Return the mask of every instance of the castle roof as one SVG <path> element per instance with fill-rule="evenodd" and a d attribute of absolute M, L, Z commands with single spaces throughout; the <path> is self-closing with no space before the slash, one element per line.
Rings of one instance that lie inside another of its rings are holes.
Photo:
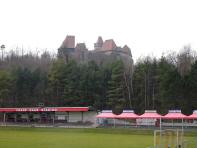
<path fill-rule="evenodd" d="M 76 47 L 74 48 L 77 50 L 87 50 L 85 43 L 77 43 Z"/>
<path fill-rule="evenodd" d="M 94 49 L 101 49 L 103 45 L 103 40 L 101 36 L 99 36 L 96 43 L 94 43 Z"/>
<path fill-rule="evenodd" d="M 113 39 L 108 39 L 110 40 L 107 40 L 103 43 L 102 50 L 112 50 L 117 47 Z"/>
<path fill-rule="evenodd" d="M 131 51 L 129 47 L 126 45 L 122 48 L 123 52 L 124 52 L 130 55 L 131 55 Z"/>
<path fill-rule="evenodd" d="M 103 44 L 103 40 L 101 36 L 99 36 L 96 43 L 99 44 Z"/>
<path fill-rule="evenodd" d="M 75 36 L 68 35 L 63 42 L 60 48 L 75 48 Z"/>

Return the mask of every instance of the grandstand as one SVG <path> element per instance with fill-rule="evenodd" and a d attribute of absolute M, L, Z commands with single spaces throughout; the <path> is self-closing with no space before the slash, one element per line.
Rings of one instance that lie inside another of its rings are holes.
<path fill-rule="evenodd" d="M 121 126 L 125 126 L 130 127 L 128 126 L 139 127 L 156 127 L 160 128 L 160 131 L 163 128 L 182 128 L 182 129 L 190 127 L 197 127 L 197 111 L 194 111 L 192 115 L 188 116 L 185 115 L 181 113 L 181 110 L 169 110 L 168 114 L 164 115 L 162 115 L 158 114 L 155 110 L 147 110 L 143 113 L 145 114 L 139 115 L 135 114 L 133 110 L 124 110 L 122 114 L 118 115 L 113 114 L 111 110 L 103 110 L 100 114 L 96 116 L 98 120 L 99 125 L 102 126 L 114 126 L 112 127 Z"/>
<path fill-rule="evenodd" d="M 95 123 L 95 120 L 96 112 L 92 111 L 90 111 L 88 107 L 30 107 L 28 108 L 0 108 L 0 122 L 4 125 L 12 123 L 13 124 L 20 124 L 18 123 L 25 124 L 33 124 L 31 123 L 40 124 L 56 124 L 61 123 L 64 125 L 68 125 L 68 124 L 72 125 L 83 124 L 87 124 L 91 125 Z"/>

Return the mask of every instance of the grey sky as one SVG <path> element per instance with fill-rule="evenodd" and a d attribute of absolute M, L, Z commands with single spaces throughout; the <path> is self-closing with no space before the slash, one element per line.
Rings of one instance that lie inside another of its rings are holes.
<path fill-rule="evenodd" d="M 131 48 L 134 59 L 138 58 L 139 56 L 148 54 L 159 55 L 167 50 L 175 50 L 177 51 L 185 45 L 190 44 L 193 49 L 197 49 L 197 2 L 194 0 L 0 0 L 0 44 L 6 44 L 7 49 L 12 48 L 17 46 L 27 48 L 29 47 L 33 49 L 38 48 L 42 49 L 46 48 L 55 51 L 60 45 L 67 34 L 76 36 L 76 42 L 85 42 L 88 48 L 92 49 L 94 43 L 99 35 L 100 35 L 105 39 L 113 38 L 118 46 L 123 46 L 126 44 Z"/>

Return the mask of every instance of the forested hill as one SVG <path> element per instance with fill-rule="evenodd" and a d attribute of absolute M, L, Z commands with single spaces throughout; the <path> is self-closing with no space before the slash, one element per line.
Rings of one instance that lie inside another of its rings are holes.
<path fill-rule="evenodd" d="M 93 106 L 91 107 L 98 110 L 105 109 L 110 109 L 114 102 L 118 103 L 123 101 L 126 105 L 123 107 L 126 109 L 134 109 L 137 113 L 141 113 L 146 109 L 156 109 L 161 113 L 166 113 L 167 110 L 172 109 L 181 109 L 183 113 L 188 114 L 192 112 L 192 110 L 197 109 L 197 55 L 188 47 L 186 47 L 178 53 L 170 53 L 157 58 L 148 56 L 137 60 L 134 65 L 134 70 L 133 75 L 127 75 L 125 71 L 125 66 L 121 60 L 114 61 L 114 63 L 97 65 L 94 61 L 90 61 L 84 64 L 77 63 L 74 61 L 70 61 L 66 63 L 60 59 L 56 58 L 45 52 L 40 56 L 32 54 L 26 54 L 20 55 L 16 52 L 12 52 L 8 55 L 1 58 L 0 65 L 0 107 L 14 107 L 35 106 L 42 102 L 47 106 Z"/>

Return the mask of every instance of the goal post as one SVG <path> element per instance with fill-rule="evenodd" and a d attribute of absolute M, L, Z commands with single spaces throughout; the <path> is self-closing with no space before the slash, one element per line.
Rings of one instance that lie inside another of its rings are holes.
<path fill-rule="evenodd" d="M 154 148 L 185 148 L 184 139 L 184 132 L 183 130 L 173 129 L 167 129 L 165 130 L 155 130 L 154 133 Z"/>

